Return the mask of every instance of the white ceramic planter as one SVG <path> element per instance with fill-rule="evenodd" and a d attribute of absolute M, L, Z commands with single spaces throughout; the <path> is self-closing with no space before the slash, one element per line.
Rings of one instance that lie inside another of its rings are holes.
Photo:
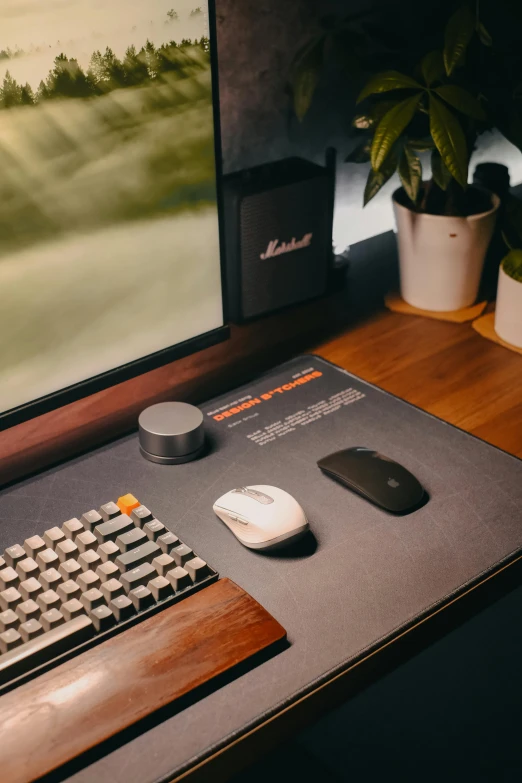
<path fill-rule="evenodd" d="M 450 217 L 416 213 L 396 201 L 401 189 L 393 194 L 393 204 L 398 237 L 401 295 L 404 300 L 417 308 L 434 311 L 453 311 L 473 304 L 476 300 L 487 249 L 492 237 L 500 200 L 496 195 L 491 194 L 492 206 L 489 211 L 467 217 Z"/>
<path fill-rule="evenodd" d="M 517 347 L 522 348 L 522 282 L 515 280 L 504 272 L 500 266 L 499 274 L 496 305 L 495 312 L 495 330 L 501 339 Z"/>

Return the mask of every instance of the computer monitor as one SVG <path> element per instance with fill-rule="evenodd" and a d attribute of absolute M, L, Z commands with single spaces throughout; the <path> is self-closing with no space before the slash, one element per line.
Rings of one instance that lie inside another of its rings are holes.
<path fill-rule="evenodd" d="M 220 162 L 214 17 L 213 0 L 51 0 L 34 5 L 8 0 L 0 6 L 0 429 L 11 425 L 196 350 L 225 337 L 221 255 L 221 209 L 217 186 Z"/>

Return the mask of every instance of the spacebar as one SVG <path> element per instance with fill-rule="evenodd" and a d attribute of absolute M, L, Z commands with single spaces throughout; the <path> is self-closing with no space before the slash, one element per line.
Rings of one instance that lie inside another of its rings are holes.
<path fill-rule="evenodd" d="M 71 620 L 28 642 L 0 656 L 0 685 L 38 666 L 85 641 L 94 635 L 94 627 L 92 621 L 85 615 L 79 615 Z"/>

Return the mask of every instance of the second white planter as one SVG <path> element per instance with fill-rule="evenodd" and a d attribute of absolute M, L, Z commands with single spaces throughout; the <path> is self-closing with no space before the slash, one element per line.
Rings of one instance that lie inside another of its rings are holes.
<path fill-rule="evenodd" d="M 466 217 L 450 217 L 417 213 L 400 203 L 398 199 L 403 189 L 399 189 L 392 197 L 398 237 L 401 295 L 406 302 L 417 308 L 434 311 L 450 311 L 469 306 L 476 301 L 486 253 L 494 231 L 496 215 L 501 200 L 491 193 L 491 210 Z"/>
<path fill-rule="evenodd" d="M 522 283 L 507 275 L 501 266 L 499 272 L 496 306 L 495 311 L 495 330 L 502 340 L 522 349 Z"/>

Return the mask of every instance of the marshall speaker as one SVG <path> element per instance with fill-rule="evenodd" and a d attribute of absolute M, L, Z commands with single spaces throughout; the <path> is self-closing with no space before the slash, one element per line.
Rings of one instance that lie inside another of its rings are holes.
<path fill-rule="evenodd" d="M 328 151 L 326 168 L 298 158 L 292 158 L 260 166 L 225 177 L 223 183 L 225 213 L 228 299 L 231 320 L 242 321 L 325 294 L 332 262 L 332 230 L 335 175 L 335 151 Z"/>

